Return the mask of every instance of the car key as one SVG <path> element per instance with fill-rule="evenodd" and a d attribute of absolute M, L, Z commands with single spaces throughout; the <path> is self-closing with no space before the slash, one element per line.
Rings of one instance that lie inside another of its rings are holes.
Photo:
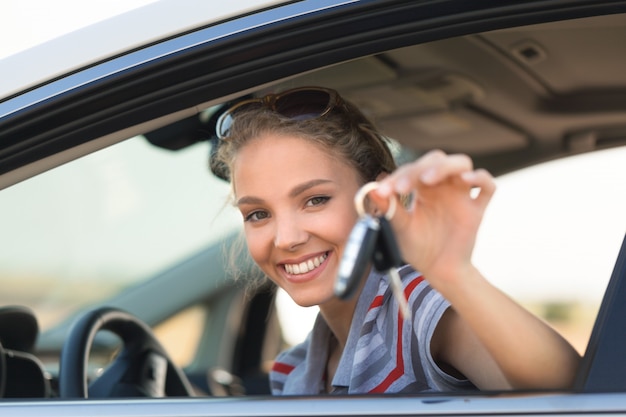
<path fill-rule="evenodd" d="M 360 218 L 350 234 L 340 265 L 337 279 L 335 283 L 335 295 L 343 299 L 348 298 L 353 294 L 365 272 L 366 268 L 371 262 L 378 271 L 388 271 L 393 293 L 398 302 L 401 313 L 405 319 L 410 318 L 410 311 L 402 286 L 401 279 L 396 268 L 404 264 L 401 257 L 394 233 L 389 222 L 396 209 L 396 199 L 390 199 L 390 205 L 384 217 L 373 217 L 365 212 L 363 201 L 367 193 L 377 188 L 378 184 L 374 182 L 364 184 L 355 196 L 355 205 Z M 381 223 L 385 229 L 381 234 Z"/>
<path fill-rule="evenodd" d="M 378 219 L 368 214 L 362 215 L 353 228 L 348 239 L 339 267 L 338 275 L 335 283 L 334 290 L 335 295 L 342 299 L 346 299 L 352 296 L 372 259 L 375 250 L 377 245 L 380 227 Z"/>
<path fill-rule="evenodd" d="M 382 216 L 378 218 L 379 230 L 378 237 L 373 255 L 373 263 L 375 268 L 381 272 L 385 272 L 389 275 L 392 292 L 398 303 L 400 311 L 404 319 L 409 319 L 411 315 L 407 300 L 404 292 L 400 276 L 397 269 L 405 264 L 403 260 L 391 225 L 386 216 Z"/>

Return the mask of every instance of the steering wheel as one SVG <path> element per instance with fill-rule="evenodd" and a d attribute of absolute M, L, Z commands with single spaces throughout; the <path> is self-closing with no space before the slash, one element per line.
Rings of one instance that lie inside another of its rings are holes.
<path fill-rule="evenodd" d="M 193 396 L 193 390 L 189 381 L 183 372 L 174 364 L 149 327 L 133 315 L 119 309 L 108 307 L 102 307 L 91 310 L 80 316 L 70 329 L 69 334 L 62 348 L 59 373 L 59 394 L 61 398 L 75 398 L 132 397 Z M 121 338 L 124 347 L 99 378 L 88 386 L 87 368 L 89 354 L 95 335 L 101 330 L 107 330 Z"/>

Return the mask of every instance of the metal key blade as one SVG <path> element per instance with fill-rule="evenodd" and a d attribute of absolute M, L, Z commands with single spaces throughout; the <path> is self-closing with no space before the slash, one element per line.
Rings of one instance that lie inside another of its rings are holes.
<path fill-rule="evenodd" d="M 400 312 L 404 320 L 409 320 L 411 317 L 411 312 L 408 305 L 408 302 L 404 293 L 404 290 L 402 286 L 401 278 L 396 268 L 392 268 L 388 270 L 388 274 L 390 278 L 390 282 L 393 294 L 398 303 Z"/>
<path fill-rule="evenodd" d="M 380 230 L 377 243 L 374 260 L 374 264 L 377 269 L 388 273 L 393 294 L 398 303 L 400 311 L 404 319 L 410 319 L 410 311 L 397 268 L 405 264 L 402 258 L 395 236 L 395 234 L 389 221 L 384 217 L 380 217 L 379 222 Z"/>

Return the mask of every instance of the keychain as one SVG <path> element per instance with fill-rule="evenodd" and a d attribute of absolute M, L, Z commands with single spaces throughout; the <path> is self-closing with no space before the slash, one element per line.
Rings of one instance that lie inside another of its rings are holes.
<path fill-rule="evenodd" d="M 404 319 L 410 318 L 410 312 L 397 268 L 404 264 L 389 220 L 394 216 L 397 204 L 395 198 L 390 198 L 390 206 L 384 216 L 372 216 L 365 211 L 363 202 L 367 194 L 378 187 L 378 182 L 371 182 L 362 186 L 355 196 L 355 204 L 359 219 L 352 230 L 339 266 L 338 276 L 335 285 L 335 294 L 339 297 L 345 299 L 352 296 L 364 274 L 367 267 L 371 262 L 378 271 L 386 271 L 389 276 L 393 294 L 397 301 Z"/>

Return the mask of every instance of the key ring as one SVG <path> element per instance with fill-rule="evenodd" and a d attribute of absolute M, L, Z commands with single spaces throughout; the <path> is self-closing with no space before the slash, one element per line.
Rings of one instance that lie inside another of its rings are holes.
<path fill-rule="evenodd" d="M 354 198 L 355 206 L 359 217 L 364 217 L 367 213 L 364 206 L 364 200 L 367 195 L 372 191 L 376 189 L 380 186 L 379 182 L 374 181 L 365 184 L 358 190 Z M 388 220 L 392 219 L 395 213 L 397 206 L 396 199 L 392 196 L 390 196 L 389 200 L 389 206 L 385 214 L 385 218 Z"/>

